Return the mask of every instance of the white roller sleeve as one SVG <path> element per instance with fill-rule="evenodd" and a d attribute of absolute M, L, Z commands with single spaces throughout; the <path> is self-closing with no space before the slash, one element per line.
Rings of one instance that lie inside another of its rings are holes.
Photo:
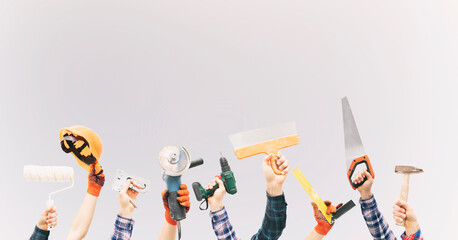
<path fill-rule="evenodd" d="M 24 179 L 29 181 L 50 182 L 69 182 L 73 181 L 74 171 L 72 167 L 62 166 L 43 166 L 26 165 L 24 168 Z"/>

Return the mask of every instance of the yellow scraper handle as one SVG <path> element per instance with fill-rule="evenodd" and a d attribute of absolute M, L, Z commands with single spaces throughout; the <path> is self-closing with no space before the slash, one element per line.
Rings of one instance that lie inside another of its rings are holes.
<path fill-rule="evenodd" d="M 319 196 L 305 177 L 298 168 L 295 168 L 292 172 L 302 186 L 306 191 L 312 200 L 316 205 L 328 222 L 329 223 L 331 223 L 332 215 L 330 214 L 326 214 L 327 207 L 324 202 Z"/>

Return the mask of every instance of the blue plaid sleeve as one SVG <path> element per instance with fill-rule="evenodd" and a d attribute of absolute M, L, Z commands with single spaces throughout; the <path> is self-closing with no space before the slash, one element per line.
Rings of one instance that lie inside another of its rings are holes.
<path fill-rule="evenodd" d="M 372 235 L 375 240 L 395 240 L 396 238 L 394 234 L 390 229 L 388 224 L 379 210 L 374 196 L 371 197 L 371 198 L 363 200 L 364 199 L 360 199 L 362 213 L 371 235 Z"/>
<path fill-rule="evenodd" d="M 135 222 L 133 219 L 124 218 L 117 214 L 117 218 L 114 227 L 115 225 L 114 231 L 110 239 L 113 240 L 129 240 L 131 237 L 133 229 L 133 226 Z"/>
<path fill-rule="evenodd" d="M 421 236 L 421 231 L 420 229 L 414 234 L 408 235 L 407 236 L 405 232 L 404 232 L 401 237 L 402 240 L 422 240 L 424 239 L 422 235 Z"/>
<path fill-rule="evenodd" d="M 34 231 L 32 235 L 29 239 L 30 240 L 47 240 L 49 236 L 50 232 L 50 231 L 43 230 L 35 226 L 35 227 Z"/>
<path fill-rule="evenodd" d="M 213 229 L 218 240 L 240 240 L 232 226 L 229 220 L 229 218 L 226 210 L 224 206 L 223 208 L 218 211 L 214 212 L 210 212 L 209 216 L 210 214 Z"/>
<path fill-rule="evenodd" d="M 267 202 L 266 207 L 265 214 L 262 225 L 258 232 L 252 236 L 251 240 L 276 240 L 281 236 L 282 232 L 286 225 L 286 216 L 287 204 L 285 200 L 284 194 L 278 196 L 272 197 L 267 194 Z"/>

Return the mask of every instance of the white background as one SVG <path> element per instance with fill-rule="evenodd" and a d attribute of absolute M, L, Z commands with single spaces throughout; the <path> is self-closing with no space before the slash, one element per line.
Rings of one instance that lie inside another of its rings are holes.
<path fill-rule="evenodd" d="M 188 171 L 182 179 L 189 187 L 194 180 L 206 183 L 220 171 L 218 160 L 220 150 L 227 156 L 237 179 L 238 194 L 226 196 L 225 201 L 234 228 L 242 238 L 248 239 L 260 228 L 265 206 L 265 185 L 260 167 L 262 156 L 236 161 L 227 134 L 292 120 L 296 120 L 301 144 L 283 151 L 294 168 L 298 166 L 322 197 L 340 203 L 353 198 L 358 206 L 339 220 L 328 235 L 327 239 L 371 239 L 357 203 L 359 196 L 346 181 L 340 98 L 345 96 L 349 98 L 365 148 L 372 161 L 376 176 L 373 190 L 383 213 L 397 236 L 403 229 L 394 225 L 391 206 L 399 195 L 402 176 L 394 173 L 395 164 L 408 164 L 423 168 L 426 172 L 412 177 L 409 199 L 416 211 L 426 239 L 458 239 L 458 194 L 456 154 L 458 127 L 457 101 L 458 51 L 458 2 L 442 0 L 373 1 L 361 0 L 337 1 L 310 1 L 300 0 L 278 1 L 103 1 L 85 0 L 78 1 L 2 0 L 0 4 L 0 153 L 2 166 L 0 180 L 3 186 L 0 206 L 2 239 L 27 239 L 45 204 L 49 192 L 66 184 L 25 182 L 22 175 L 23 165 L 67 165 L 75 168 L 75 187 L 54 197 L 59 210 L 59 226 L 51 234 L 51 239 L 64 239 L 86 190 L 87 174 L 70 155 L 63 153 L 59 145 L 58 132 L 60 128 L 75 125 L 87 125 L 101 136 L 104 146 L 101 162 L 107 177 L 87 239 L 107 239 L 112 232 L 118 206 L 116 193 L 111 190 L 111 181 L 118 168 L 152 180 L 153 185 L 149 193 L 139 196 L 133 239 L 155 239 L 160 231 L 164 213 L 160 193 L 165 188 L 157 158 L 160 148 L 168 144 L 185 145 L 194 158 L 203 157 L 206 165 Z M 288 222 L 281 239 L 302 239 L 316 226 L 309 198 L 292 174 L 283 185 L 288 205 Z M 192 194 L 192 208 L 183 224 L 183 239 L 215 239 L 208 213 L 197 209 L 198 204 Z"/>

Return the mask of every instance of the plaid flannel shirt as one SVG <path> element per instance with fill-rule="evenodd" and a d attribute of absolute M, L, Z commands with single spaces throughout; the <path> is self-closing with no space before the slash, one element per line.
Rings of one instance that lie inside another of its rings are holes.
<path fill-rule="evenodd" d="M 210 211 L 210 215 L 212 223 L 213 229 L 216 235 L 218 240 L 240 240 L 232 226 L 229 220 L 229 218 L 226 210 L 224 206 L 223 208 L 215 212 Z"/>
<path fill-rule="evenodd" d="M 133 219 L 124 218 L 117 214 L 117 218 L 115 222 L 115 226 L 114 231 L 110 239 L 113 240 L 129 240 L 131 237 L 133 229 L 133 226 L 135 222 Z"/>
<path fill-rule="evenodd" d="M 371 197 L 371 198 L 363 200 L 364 199 L 360 199 L 361 208 L 363 216 L 365 220 L 369 230 L 371 234 L 375 240 L 395 240 L 397 239 L 388 224 L 379 210 L 374 196 Z M 421 230 L 419 230 L 414 234 L 406 236 L 405 231 L 401 236 L 401 240 L 423 240 L 423 237 L 421 235 Z"/>
<path fill-rule="evenodd" d="M 49 236 L 50 232 L 50 231 L 43 230 L 35 226 L 35 227 L 34 231 L 32 235 L 29 239 L 30 240 L 47 240 Z"/>
<path fill-rule="evenodd" d="M 252 236 L 251 240 L 276 240 L 281 236 L 282 232 L 286 225 L 286 206 L 287 206 L 284 195 L 272 197 L 267 194 L 267 202 L 266 207 L 265 214 L 262 225 L 258 232 Z M 232 226 L 230 222 L 226 211 L 224 207 L 222 209 L 216 212 L 209 212 L 212 219 L 212 225 L 218 240 L 240 240 Z"/>

